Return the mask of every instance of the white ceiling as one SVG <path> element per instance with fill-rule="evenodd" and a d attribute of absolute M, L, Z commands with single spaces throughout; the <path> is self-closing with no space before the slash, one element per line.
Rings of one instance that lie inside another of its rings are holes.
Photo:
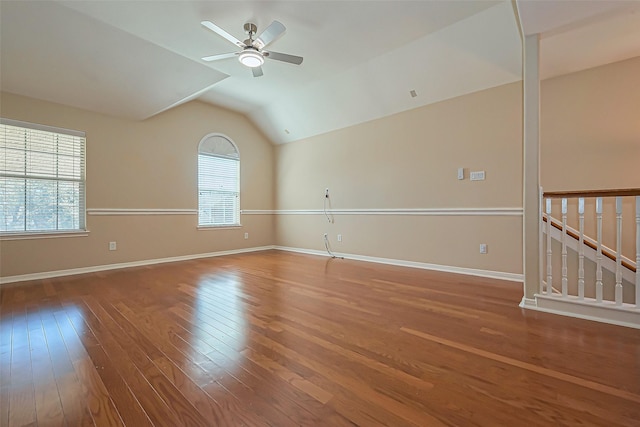
<path fill-rule="evenodd" d="M 245 113 L 276 143 L 289 142 L 442 100 L 521 79 L 521 43 L 514 6 L 510 1 L 400 1 L 267 1 L 4 1 L 0 1 L 1 90 L 140 121 L 194 98 Z M 519 14 L 525 34 L 541 33 L 541 76 L 550 77 L 640 55 L 640 1 L 551 1 L 517 0 Z M 287 27 L 287 33 L 269 48 L 306 58 L 301 66 L 266 60 L 263 77 L 256 78 L 234 58 L 210 63 L 199 60 L 202 56 L 235 51 L 237 47 L 200 26 L 201 20 L 210 20 L 244 41 L 243 24 L 249 21 L 258 24 L 258 33 L 276 18 Z M 409 91 L 415 90 L 418 96 L 411 97 Z"/>

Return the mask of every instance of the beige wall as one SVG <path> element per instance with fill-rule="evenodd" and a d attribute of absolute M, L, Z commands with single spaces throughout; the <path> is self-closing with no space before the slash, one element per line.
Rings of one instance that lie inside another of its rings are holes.
<path fill-rule="evenodd" d="M 194 101 L 142 122 L 134 122 L 8 94 L 2 94 L 2 117 L 86 131 L 87 135 L 87 208 L 141 208 L 196 209 L 196 153 L 198 141 L 209 132 L 220 132 L 232 137 L 241 151 L 242 209 L 322 210 L 324 189 L 330 188 L 330 208 L 339 209 L 521 208 L 522 204 L 522 88 L 519 82 L 471 94 L 275 148 L 243 115 Z M 305 249 L 324 250 L 322 235 L 327 232 L 335 252 L 515 273 L 522 273 L 522 217 L 514 216 L 336 215 L 332 224 L 321 215 L 280 215 L 243 215 L 243 229 L 197 231 L 195 215 L 123 216 L 87 216 L 89 237 L 4 241 L 0 245 L 0 274 L 6 276 L 276 244 Z M 541 82 L 541 181 L 546 190 L 576 190 L 590 188 L 640 187 L 640 89 L 640 57 Z M 631 254 L 634 234 L 632 220 L 624 221 L 625 254 Z M 486 181 L 470 182 L 469 170 L 486 170 Z M 614 226 L 605 224 L 605 245 L 614 246 Z M 465 167 L 466 180 L 456 180 L 456 168 Z M 478 254 L 479 243 L 488 243 L 489 254 Z M 107 251 L 108 241 L 118 241 L 118 251 Z M 592 219 L 587 220 L 587 233 L 594 236 Z M 605 206 L 605 217 L 612 217 L 611 206 Z M 625 200 L 625 218 L 631 203 Z M 250 240 L 243 240 L 244 232 L 250 232 Z M 337 242 L 336 234 L 342 234 L 344 242 Z"/>
<path fill-rule="evenodd" d="M 513 83 L 419 108 L 381 119 L 277 147 L 276 168 L 277 208 L 299 210 L 322 209 L 324 189 L 329 187 L 332 209 L 522 208 L 522 83 Z M 287 215 L 277 215 L 277 244 L 323 251 L 323 233 L 329 233 L 333 248 L 337 252 L 514 273 L 522 273 L 522 216 L 409 216 L 387 215 L 336 215 L 332 225 L 321 215 Z M 471 182 L 468 176 L 470 170 L 486 170 L 486 181 Z M 465 167 L 466 180 L 456 180 L 458 167 Z M 488 243 L 489 254 L 479 255 L 479 243 Z M 344 237 L 341 244 L 335 240 L 339 232 Z"/>
<path fill-rule="evenodd" d="M 172 209 L 197 209 L 197 145 L 207 133 L 218 132 L 229 136 L 239 147 L 241 158 L 241 209 L 274 209 L 273 146 L 243 115 L 196 101 L 191 102 L 141 122 L 130 121 L 9 94 L 3 93 L 1 100 L 1 117 L 84 131 L 87 136 L 87 208 Z M 88 237 L 2 241 L 0 257 L 2 277 L 32 273 L 211 252 L 274 244 L 274 226 L 272 217 L 254 216 L 241 216 L 242 229 L 197 230 L 197 215 L 116 216 L 87 215 Z M 108 251 L 108 241 L 117 241 L 117 251 Z M 244 232 L 249 232 L 249 240 L 244 239 Z"/>
<path fill-rule="evenodd" d="M 543 81 L 541 88 L 541 182 L 545 191 L 553 191 L 628 188 L 640 188 L 640 57 L 631 59 Z M 623 207 L 623 254 L 635 260 L 635 245 L 634 200 L 625 197 Z M 604 244 L 615 249 L 615 207 L 612 199 L 605 199 L 603 237 Z M 585 228 L 587 235 L 596 238 L 594 200 L 588 200 L 585 212 Z M 577 229 L 577 208 L 573 203 L 569 208 L 568 222 Z M 560 201 L 553 205 L 553 216 L 560 218 Z"/>
<path fill-rule="evenodd" d="M 541 88 L 541 184 L 546 191 L 622 188 L 640 188 L 640 57 L 542 81 Z"/>

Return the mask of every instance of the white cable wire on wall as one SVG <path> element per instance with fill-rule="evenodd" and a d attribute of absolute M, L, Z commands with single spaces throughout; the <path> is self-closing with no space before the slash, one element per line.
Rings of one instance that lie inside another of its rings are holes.
<path fill-rule="evenodd" d="M 344 257 L 334 255 L 330 249 L 328 239 L 328 233 L 324 233 L 324 242 L 327 252 L 331 257 L 332 258 L 344 259 Z"/>
<path fill-rule="evenodd" d="M 329 198 L 329 189 L 327 188 L 326 187 L 323 202 L 323 209 L 325 216 L 330 224 L 331 222 L 332 224 L 332 220 L 327 211 L 327 202 Z M 327 252 L 331 257 L 332 258 L 344 259 L 344 257 L 339 257 L 334 254 L 331 250 L 329 246 L 328 233 L 324 233 L 323 237 L 324 241 L 324 244 Z"/>
<path fill-rule="evenodd" d="M 323 201 L 323 211 L 329 223 L 332 223 L 331 218 L 328 213 L 327 211 L 327 207 L 326 205 L 329 198 L 329 190 L 327 187 L 325 190 L 325 195 Z"/>

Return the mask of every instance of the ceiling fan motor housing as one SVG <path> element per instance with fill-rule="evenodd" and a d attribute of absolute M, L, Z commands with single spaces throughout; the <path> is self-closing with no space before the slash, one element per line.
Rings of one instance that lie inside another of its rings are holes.
<path fill-rule="evenodd" d="M 257 31 L 257 27 L 255 24 L 251 23 L 245 23 L 244 26 L 244 32 L 250 35 L 250 39 Z"/>

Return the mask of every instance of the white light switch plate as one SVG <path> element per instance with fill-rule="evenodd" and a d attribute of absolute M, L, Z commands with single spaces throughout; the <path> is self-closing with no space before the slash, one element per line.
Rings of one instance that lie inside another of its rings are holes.
<path fill-rule="evenodd" d="M 485 180 L 485 171 L 476 171 L 474 172 L 470 172 L 470 180 L 472 181 L 476 181 Z"/>

